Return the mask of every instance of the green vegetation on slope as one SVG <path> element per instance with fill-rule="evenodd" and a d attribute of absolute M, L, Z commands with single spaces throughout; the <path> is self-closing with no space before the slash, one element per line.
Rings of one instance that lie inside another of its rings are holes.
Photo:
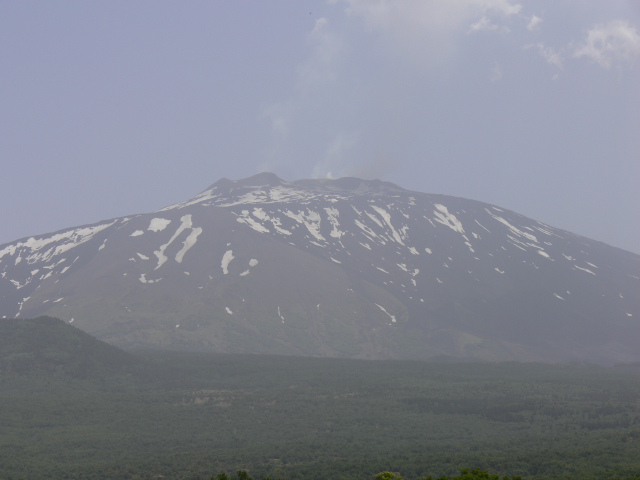
<path fill-rule="evenodd" d="M 640 371 L 636 369 L 570 365 L 365 361 L 292 357 L 145 352 L 132 357 L 120 351 L 125 363 L 108 374 L 96 365 L 93 376 L 77 375 L 74 369 L 40 367 L 20 371 L 3 369 L 0 374 L 0 479 L 41 478 L 112 479 L 161 478 L 206 479 L 225 471 L 245 470 L 254 478 L 309 479 L 364 479 L 380 472 L 400 472 L 405 480 L 454 475 L 467 466 L 501 476 L 521 476 L 526 479 L 632 479 L 640 470 Z M 76 362 L 95 346 L 77 345 L 66 352 Z M 69 348 L 68 339 L 48 342 L 48 349 Z M 9 355 L 3 346 L 0 359 Z"/>
<path fill-rule="evenodd" d="M 0 319 L 0 373 L 7 375 L 19 375 L 40 373 L 49 375 L 60 374 L 78 378 L 101 377 L 123 372 L 135 365 L 138 360 L 125 352 L 98 340 L 84 332 L 68 325 L 56 318 L 43 316 L 33 319 Z"/>

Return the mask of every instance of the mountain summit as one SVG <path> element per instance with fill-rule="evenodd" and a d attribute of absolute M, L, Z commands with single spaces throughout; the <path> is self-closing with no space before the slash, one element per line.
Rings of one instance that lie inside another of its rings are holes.
<path fill-rule="evenodd" d="M 221 179 L 193 198 L 152 213 L 123 217 L 0 245 L 0 318 L 54 315 L 116 346 L 370 358 L 428 358 L 440 355 L 500 360 L 627 362 L 640 360 L 640 256 L 549 226 L 497 206 L 460 198 L 409 191 L 388 182 L 350 178 L 302 180 L 289 183 L 268 172 L 240 180 Z"/>

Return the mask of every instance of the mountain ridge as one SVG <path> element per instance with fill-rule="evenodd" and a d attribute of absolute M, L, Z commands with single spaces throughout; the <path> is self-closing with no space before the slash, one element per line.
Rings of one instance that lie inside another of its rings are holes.
<path fill-rule="evenodd" d="M 352 178 L 285 181 L 268 172 L 239 180 L 220 179 L 194 197 L 147 214 L 131 215 L 24 239 L 0 246 L 0 316 L 55 315 L 115 345 L 247 353 L 269 353 L 366 358 L 427 358 L 442 355 L 498 360 L 580 361 L 587 359 L 601 362 L 638 361 L 640 302 L 640 256 L 542 223 L 500 207 L 463 198 L 405 190 L 389 182 Z"/>

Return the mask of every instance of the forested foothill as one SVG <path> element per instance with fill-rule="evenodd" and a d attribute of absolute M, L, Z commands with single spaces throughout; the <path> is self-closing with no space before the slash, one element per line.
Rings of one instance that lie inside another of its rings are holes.
<path fill-rule="evenodd" d="M 156 351 L 126 353 L 105 344 L 53 318 L 19 323 L 0 321 L 0 479 L 213 479 L 225 472 L 244 472 L 247 477 L 281 479 L 396 479 L 445 478 L 465 480 L 521 477 L 525 479 L 640 479 L 640 366 L 634 365 L 606 367 L 583 364 L 490 363 L 439 361 L 381 361 Z"/>

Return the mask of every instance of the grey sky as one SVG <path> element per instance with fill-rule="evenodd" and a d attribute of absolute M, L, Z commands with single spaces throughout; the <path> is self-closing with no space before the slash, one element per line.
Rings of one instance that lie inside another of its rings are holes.
<path fill-rule="evenodd" d="M 237 179 L 268 169 L 286 180 L 331 175 L 386 179 L 410 190 L 449 194 L 489 202 L 561 228 L 640 254 L 640 1 L 414 0 L 344 0 L 326 1 L 280 0 L 276 2 L 165 2 L 161 1 L 59 2 L 0 2 L 0 243 L 112 217 L 154 210 L 192 196 L 221 177 Z"/>

